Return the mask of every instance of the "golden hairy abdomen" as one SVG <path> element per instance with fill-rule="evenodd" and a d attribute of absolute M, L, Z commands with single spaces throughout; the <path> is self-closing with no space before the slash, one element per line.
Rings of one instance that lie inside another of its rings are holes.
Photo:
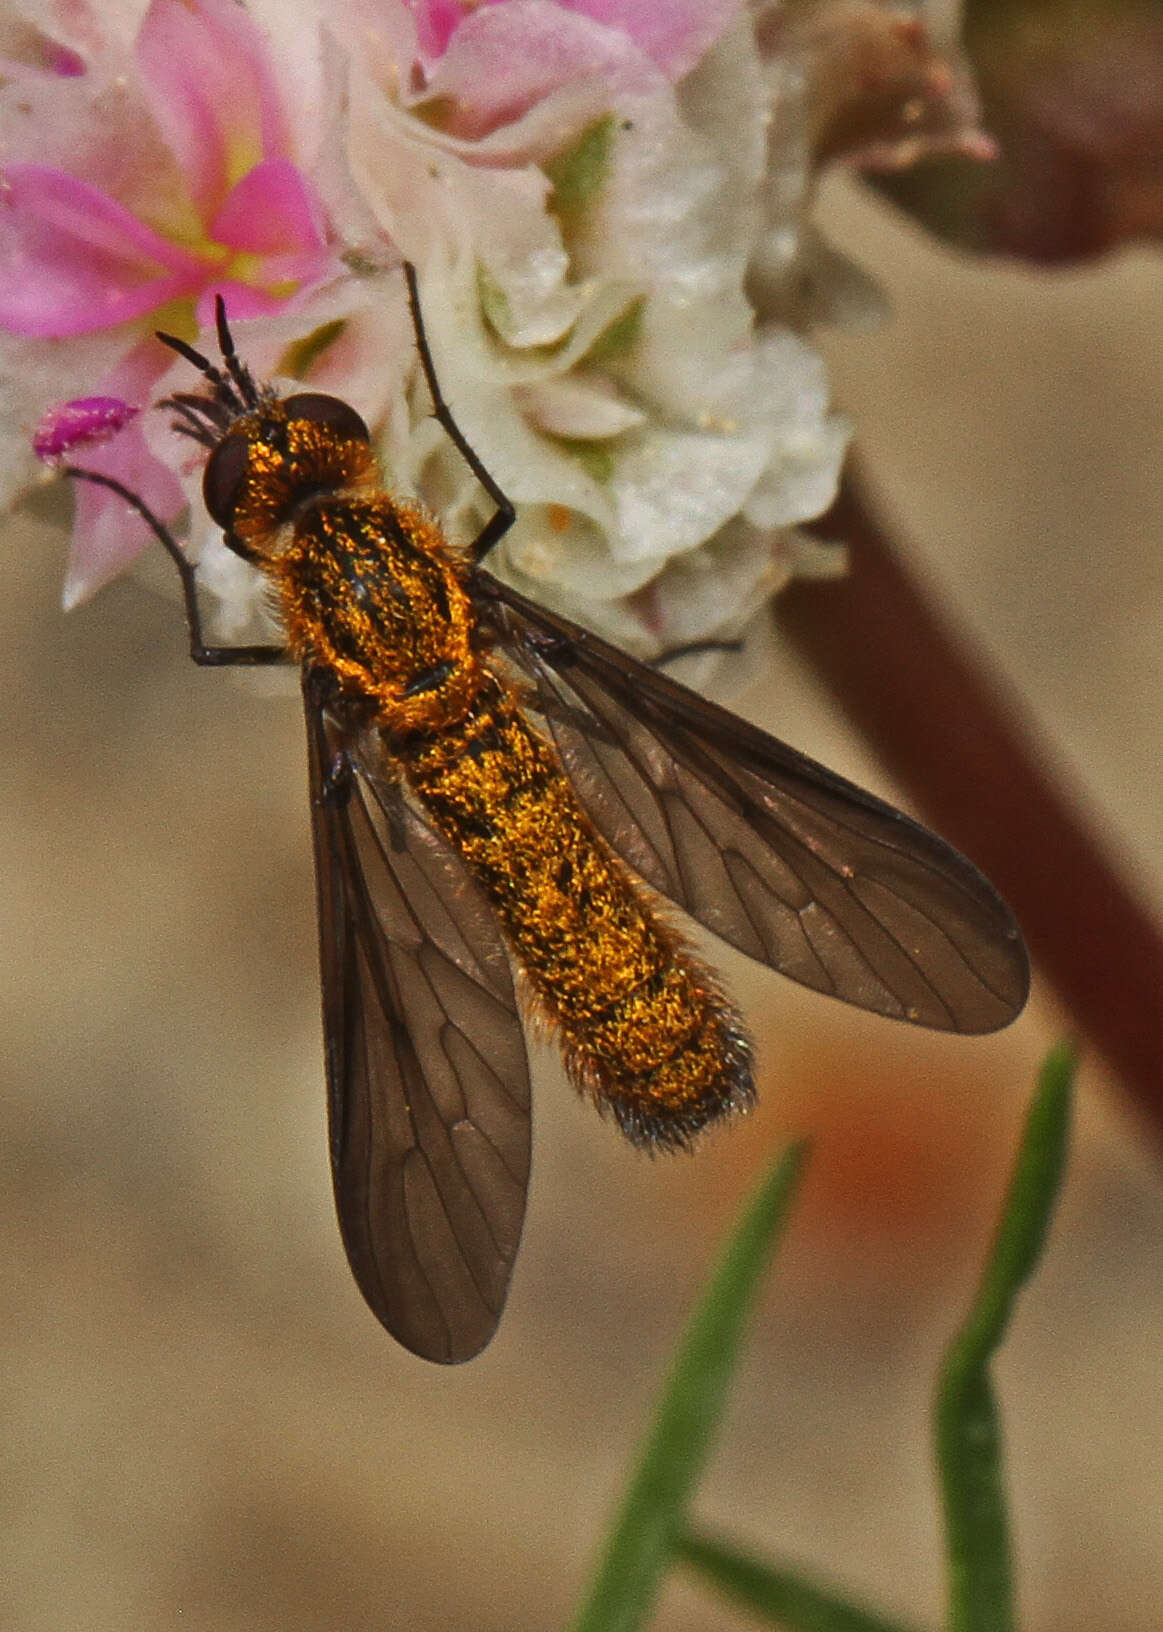
<path fill-rule="evenodd" d="M 681 1143 L 712 1117 L 746 1102 L 751 1088 L 742 1026 L 703 968 L 596 832 L 578 801 L 551 745 L 530 725 L 504 682 L 492 677 L 475 712 L 461 730 L 413 747 L 401 761 L 409 783 L 484 887 L 498 913 L 540 1011 L 559 1029 L 568 1067 L 578 1087 L 615 1112 L 627 1132 L 641 1143 Z"/>

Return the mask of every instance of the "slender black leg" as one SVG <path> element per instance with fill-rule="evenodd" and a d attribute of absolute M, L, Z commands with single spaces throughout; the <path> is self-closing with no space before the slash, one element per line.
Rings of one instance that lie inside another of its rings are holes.
<path fill-rule="evenodd" d="M 497 508 L 496 513 L 482 529 L 469 549 L 474 564 L 480 564 L 513 524 L 515 517 L 514 505 L 485 467 L 458 426 L 440 389 L 422 318 L 416 272 L 412 264 L 405 261 L 403 268 L 407 284 L 411 315 L 420 359 L 433 404 L 434 416 L 448 435 Z"/>
<path fill-rule="evenodd" d="M 681 644 L 674 647 L 668 648 L 650 661 L 650 666 L 659 668 L 683 658 L 713 652 L 729 652 L 736 653 L 743 650 L 745 642 L 741 639 L 706 639 Z"/>
<path fill-rule="evenodd" d="M 219 647 L 207 645 L 204 640 L 197 597 L 195 567 L 185 556 L 175 538 L 138 496 L 116 479 L 102 473 L 66 465 L 63 472 L 70 477 L 104 487 L 116 494 L 140 515 L 171 558 L 179 575 L 189 636 L 189 649 L 192 660 L 202 666 L 257 666 L 289 661 L 289 655 L 284 647 L 272 646 Z"/>

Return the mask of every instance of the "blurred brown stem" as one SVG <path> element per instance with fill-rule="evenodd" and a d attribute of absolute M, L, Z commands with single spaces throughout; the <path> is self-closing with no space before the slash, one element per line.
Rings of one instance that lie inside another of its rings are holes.
<path fill-rule="evenodd" d="M 818 525 L 821 535 L 848 542 L 851 572 L 843 581 L 796 581 L 777 601 L 777 619 L 933 825 L 974 860 L 998 886 L 1019 919 L 1034 958 L 1082 1029 L 1117 1071 L 1163 1145 L 1163 938 L 1144 905 L 1117 872 L 1068 798 L 1041 767 L 1031 736 L 996 688 L 983 661 L 967 649 L 869 513 L 859 472 L 849 472 L 834 507 Z"/>

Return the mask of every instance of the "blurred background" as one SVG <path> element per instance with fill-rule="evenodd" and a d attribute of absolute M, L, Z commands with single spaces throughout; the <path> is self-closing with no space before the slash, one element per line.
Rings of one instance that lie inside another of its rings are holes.
<path fill-rule="evenodd" d="M 188 664 L 176 607 L 130 581 L 66 618 L 58 610 L 65 535 L 27 514 L 3 534 L 0 1065 L 4 1457 L 0 1621 L 15 1632 L 334 1632 L 539 1631 L 563 1624 L 581 1589 L 696 1287 L 743 1195 L 786 1137 L 810 1132 L 816 1156 L 697 1510 L 699 1517 L 923 1625 L 939 1623 L 943 1586 L 927 1417 L 935 1365 L 976 1277 L 1039 1058 L 1070 1023 L 1040 986 L 1024 1019 L 997 1038 L 951 1042 L 847 1011 L 717 948 L 713 953 L 752 1019 L 762 1057 L 760 1111 L 685 1159 L 645 1160 L 572 1098 L 550 1054 L 537 1057 L 535 1169 L 524 1243 L 500 1335 L 478 1361 L 453 1371 L 430 1367 L 394 1346 L 362 1305 L 341 1254 L 326 1158 L 312 877 L 299 705 Z M 820 335 L 885 513 L 932 592 L 992 661 L 1036 727 L 1040 749 L 1146 901 L 1163 911 L 1163 288 L 1157 255 L 1142 250 L 1055 274 L 957 258 L 848 180 L 825 185 L 819 223 L 889 291 L 896 320 L 871 335 Z M 1158 1156 L 1098 1060 L 1086 1058 L 1073 1163 L 1046 1264 L 1021 1306 L 1000 1366 L 1025 1628 L 1037 1632 L 1130 1632 L 1159 1623 L 1163 1497 L 1163 1200 Z M 735 706 L 766 727 L 890 798 L 900 796 L 803 667 L 780 649 Z M 748 1624 L 676 1577 L 656 1619 L 673 1632 Z"/>

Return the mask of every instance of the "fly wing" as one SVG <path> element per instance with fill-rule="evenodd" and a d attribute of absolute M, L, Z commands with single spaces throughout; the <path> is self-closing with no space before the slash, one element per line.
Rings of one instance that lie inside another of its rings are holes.
<path fill-rule="evenodd" d="M 530 1087 L 525 1045 L 509 962 L 492 910 L 458 856 L 412 807 L 393 780 L 379 735 L 355 729 L 319 674 L 303 671 L 319 912 L 332 1171 L 342 1237 L 356 1281 L 375 1315 L 402 1344 L 423 1358 L 446 1363 L 468 1360 L 489 1342 L 500 1317 L 521 1233 L 530 1161 Z"/>
<path fill-rule="evenodd" d="M 979 871 L 943 840 L 883 802 L 760 730 L 482 573 L 477 578 L 481 602 L 506 651 L 521 664 L 537 688 L 531 703 L 542 715 L 578 794 L 605 839 L 647 882 L 735 947 L 798 981 L 858 1007 L 940 1030 L 979 1034 L 1004 1026 L 1022 1009 L 1028 990 L 1028 961 L 1019 930 L 1007 906 Z"/>

